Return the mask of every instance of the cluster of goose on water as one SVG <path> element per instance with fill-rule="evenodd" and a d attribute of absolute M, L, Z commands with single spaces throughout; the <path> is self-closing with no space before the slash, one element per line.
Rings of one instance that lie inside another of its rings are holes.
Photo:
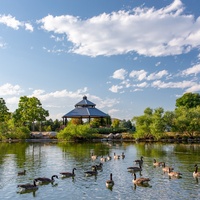
<path fill-rule="evenodd" d="M 33 180 L 33 184 L 28 183 L 26 184 L 21 184 L 17 186 L 19 188 L 19 192 L 21 193 L 29 191 L 34 191 L 38 189 L 38 185 L 48 184 L 50 183 L 54 183 L 56 177 L 58 179 L 58 175 L 53 175 L 51 178 L 41 177 L 36 178 Z M 150 180 L 150 178 L 146 177 L 141 177 L 137 178 L 135 173 L 139 172 L 141 176 L 143 161 L 143 156 L 141 156 L 140 159 L 134 161 L 136 164 L 136 166 L 132 166 L 127 168 L 128 172 L 132 173 L 134 178 L 133 178 L 132 182 L 136 185 L 147 185 Z M 101 156 L 100 159 L 100 163 L 95 165 L 91 166 L 91 170 L 86 171 L 84 172 L 85 176 L 95 176 L 98 174 L 98 170 L 102 170 L 103 166 L 103 162 L 105 162 L 111 160 L 112 158 L 116 160 L 117 159 L 125 159 L 125 155 L 123 151 L 121 155 L 116 155 L 118 154 L 114 153 L 113 157 L 109 155 L 106 157 Z M 170 178 L 180 178 L 182 177 L 182 173 L 175 171 L 174 172 L 174 168 L 170 166 L 166 166 L 165 162 L 157 162 L 155 158 L 153 161 L 153 166 L 156 167 L 162 167 L 162 172 L 167 173 Z M 61 177 L 64 178 L 71 177 L 75 177 L 75 172 L 76 168 L 72 168 L 72 172 L 60 172 Z M 112 178 L 112 173 L 110 173 L 110 179 L 105 182 L 106 187 L 111 188 L 114 186 L 114 182 Z M 193 166 L 195 167 L 195 171 L 193 173 L 193 177 L 196 178 L 200 178 L 200 172 L 198 172 L 198 165 L 196 164 Z M 98 157 L 98 156 L 92 153 L 91 158 L 93 161 L 99 158 Z M 18 173 L 19 176 L 24 175 L 26 175 L 26 170 L 19 172 Z"/>
<path fill-rule="evenodd" d="M 40 177 L 36 178 L 33 180 L 33 184 L 29 183 L 25 184 L 20 184 L 17 186 L 19 189 L 19 193 L 27 192 L 31 191 L 35 191 L 38 189 L 38 185 L 43 185 L 56 182 L 55 181 L 55 177 L 56 178 L 58 179 L 58 175 L 54 175 L 50 178 L 44 177 Z M 112 159 L 112 157 L 108 155 L 109 156 L 105 157 L 101 156 L 100 161 L 100 163 L 95 165 L 91 166 L 91 170 L 86 171 L 84 172 L 85 176 L 91 176 L 95 175 L 95 177 L 98 173 L 98 170 L 102 170 L 103 164 L 103 163 Z M 74 177 L 75 177 L 75 172 L 76 168 L 74 168 L 73 167 L 72 172 L 60 172 L 61 178 Z M 114 185 L 114 181 L 112 179 L 112 173 L 110 173 L 110 179 L 106 181 L 106 187 L 110 188 L 111 187 Z M 120 159 L 120 158 L 124 159 L 125 157 L 125 155 L 123 151 L 121 155 L 117 155 L 114 153 L 113 159 Z M 92 153 L 91 158 L 93 161 L 99 158 L 98 157 L 98 156 Z M 18 172 L 18 176 L 25 175 L 26 175 L 26 170 L 20 172 Z"/>

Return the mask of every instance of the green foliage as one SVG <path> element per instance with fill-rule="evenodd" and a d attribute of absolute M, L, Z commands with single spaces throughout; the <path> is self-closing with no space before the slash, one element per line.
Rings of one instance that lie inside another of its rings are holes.
<path fill-rule="evenodd" d="M 75 125 L 79 125 L 84 123 L 83 122 L 81 118 L 72 118 L 70 122 Z"/>
<path fill-rule="evenodd" d="M 89 124 L 79 125 L 74 125 L 73 123 L 69 123 L 66 127 L 57 134 L 57 138 L 59 139 L 70 140 L 78 140 L 89 139 L 93 136 L 91 135 L 97 132 L 93 129 L 89 127 L 91 126 Z"/>
<path fill-rule="evenodd" d="M 95 128 L 102 127 L 100 126 L 104 127 L 108 125 L 110 125 L 110 117 L 108 118 L 93 118 L 90 122 L 91 127 Z"/>
<path fill-rule="evenodd" d="M 119 128 L 120 120 L 119 119 L 115 119 L 112 121 L 112 125 L 110 125 L 114 128 Z"/>
<path fill-rule="evenodd" d="M 127 120 L 127 122 L 124 118 L 124 120 L 120 121 L 119 127 L 124 128 L 128 130 L 130 130 L 134 127 L 133 126 L 130 120 Z"/>
<path fill-rule="evenodd" d="M 165 130 L 166 124 L 164 120 L 163 119 L 163 115 L 164 111 L 161 107 L 153 110 L 150 108 L 146 108 L 144 111 L 144 115 L 138 117 L 134 117 L 133 120 L 134 121 L 135 121 L 136 128 L 136 132 L 134 135 L 135 138 L 148 138 L 152 137 L 158 139 L 162 137 Z"/>
<path fill-rule="evenodd" d="M 198 93 L 185 93 L 184 95 L 176 100 L 176 105 L 177 109 L 179 107 L 185 106 L 183 107 L 189 108 L 193 108 L 199 106 L 200 106 L 200 94 Z"/>
<path fill-rule="evenodd" d="M 8 111 L 8 109 L 6 105 L 5 100 L 2 98 L 0 98 L 0 122 L 4 122 L 8 120 L 11 116 L 11 115 Z"/>
<path fill-rule="evenodd" d="M 180 133 L 183 134 L 185 134 L 189 136 L 193 136 L 200 133 L 200 106 L 198 106 L 195 108 L 187 108 L 182 106 L 182 107 L 177 108 L 175 111 L 175 117 L 174 121 L 175 125 L 175 130 Z"/>
<path fill-rule="evenodd" d="M 95 118 L 90 121 L 90 126 L 94 128 L 97 128 L 101 126 L 101 122 L 102 122 L 101 118 Z"/>
<path fill-rule="evenodd" d="M 171 131 L 175 130 L 175 126 L 174 122 L 175 118 L 175 114 L 174 111 L 166 111 L 164 114 L 163 119 L 165 123 L 166 127 L 165 126 L 166 130 L 165 128 L 166 131 Z"/>
<path fill-rule="evenodd" d="M 10 139 L 8 138 L 15 139 L 25 139 L 30 137 L 30 130 L 26 127 L 19 127 L 15 126 L 14 122 L 15 121 L 11 119 L 6 123 L 1 123 L 0 128 L 0 138 L 1 140 L 6 139 Z"/>
<path fill-rule="evenodd" d="M 48 111 L 42 108 L 42 105 L 40 101 L 35 97 L 31 97 L 23 96 L 24 97 L 20 97 L 20 100 L 18 106 L 18 110 L 17 108 L 12 117 L 16 120 L 14 121 L 20 125 L 24 125 L 31 122 L 33 131 L 34 131 L 34 122 L 36 121 L 41 122 L 46 120 L 46 116 L 47 118 L 49 115 Z"/>

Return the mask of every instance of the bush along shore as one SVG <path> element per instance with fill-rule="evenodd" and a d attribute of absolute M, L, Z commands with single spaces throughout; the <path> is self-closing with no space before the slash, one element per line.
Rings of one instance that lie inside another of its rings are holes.
<path fill-rule="evenodd" d="M 70 134 L 66 136 L 67 133 L 63 134 L 62 132 L 58 132 L 53 131 L 49 132 L 31 132 L 24 137 L 19 137 L 21 138 L 15 137 L 10 137 L 6 138 L 5 135 L 3 139 L 1 138 L 2 143 L 3 142 L 14 142 L 25 141 L 30 142 L 55 141 L 59 142 L 60 141 L 70 141 L 77 142 L 88 141 L 93 142 L 91 141 L 100 142 L 110 141 L 127 142 L 153 142 L 174 143 L 200 143 L 200 136 L 193 136 L 193 137 L 185 135 L 181 136 L 175 133 L 169 133 L 171 134 L 166 133 L 166 136 L 164 136 L 158 139 L 151 137 L 142 138 L 138 138 L 134 137 L 134 133 L 130 132 L 114 133 L 109 133 L 104 134 L 100 133 L 96 133 L 96 132 L 89 135 L 88 132 L 85 136 L 82 132 L 79 136 L 79 134 L 72 135 Z"/>

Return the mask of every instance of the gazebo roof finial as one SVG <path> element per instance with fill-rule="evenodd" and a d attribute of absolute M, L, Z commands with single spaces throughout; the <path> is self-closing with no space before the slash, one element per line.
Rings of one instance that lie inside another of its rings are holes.
<path fill-rule="evenodd" d="M 87 96 L 85 95 L 84 94 L 83 99 L 87 100 Z"/>

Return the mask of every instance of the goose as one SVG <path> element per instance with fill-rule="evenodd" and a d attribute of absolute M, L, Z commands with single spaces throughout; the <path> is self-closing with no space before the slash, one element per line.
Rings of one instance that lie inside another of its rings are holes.
<path fill-rule="evenodd" d="M 153 161 L 153 166 L 160 166 L 164 163 L 162 162 L 157 162 L 155 158 Z"/>
<path fill-rule="evenodd" d="M 36 185 L 36 181 L 34 178 L 33 184 L 28 183 L 26 184 L 21 184 L 17 186 L 19 188 L 19 192 L 34 191 L 38 189 L 38 186 Z"/>
<path fill-rule="evenodd" d="M 139 162 L 139 167 L 135 166 L 129 167 L 126 169 L 130 172 L 141 172 L 142 170 L 141 164 Z"/>
<path fill-rule="evenodd" d="M 96 177 L 97 173 L 98 175 L 97 168 L 95 165 L 94 170 L 90 171 L 86 171 L 84 172 L 86 176 L 91 176 L 95 175 Z"/>
<path fill-rule="evenodd" d="M 95 153 L 92 153 L 91 158 L 93 160 L 95 160 L 99 157 L 96 155 L 93 154 Z"/>
<path fill-rule="evenodd" d="M 108 154 L 107 159 L 108 161 L 112 159 L 113 158 L 109 155 Z"/>
<path fill-rule="evenodd" d="M 75 172 L 76 168 L 73 168 L 72 172 L 63 172 L 59 173 L 62 175 L 62 178 L 70 177 L 74 177 L 75 175 L 74 170 Z"/>
<path fill-rule="evenodd" d="M 151 180 L 149 178 L 145 178 L 141 177 L 140 178 L 136 178 L 136 174 L 134 172 L 133 174 L 134 176 L 133 183 L 139 185 L 146 184 Z"/>
<path fill-rule="evenodd" d="M 125 156 L 124 152 L 122 152 L 121 157 L 123 160 L 125 157 Z"/>
<path fill-rule="evenodd" d="M 175 172 L 170 169 L 172 168 L 169 168 L 168 175 L 170 177 L 181 178 L 182 177 L 182 173 L 178 172 Z"/>
<path fill-rule="evenodd" d="M 193 166 L 195 167 L 195 171 L 193 172 L 193 176 L 196 178 L 200 177 L 200 172 L 198 172 L 198 165 L 196 164 Z"/>
<path fill-rule="evenodd" d="M 135 160 L 135 163 L 138 164 L 142 165 L 143 163 L 143 156 L 141 156 L 140 159 Z"/>
<path fill-rule="evenodd" d="M 23 175 L 27 174 L 26 173 L 26 170 L 22 170 L 24 171 L 18 172 L 18 176 Z"/>
<path fill-rule="evenodd" d="M 169 172 L 169 167 L 171 171 L 175 169 L 172 167 L 167 166 L 166 167 L 165 162 L 163 162 L 162 167 L 163 172 Z"/>
<path fill-rule="evenodd" d="M 110 173 L 110 180 L 107 180 L 106 183 L 106 187 L 112 187 L 114 185 L 114 181 L 112 179 L 112 173 Z"/>
<path fill-rule="evenodd" d="M 97 170 L 101 170 L 103 165 L 103 163 L 98 164 L 100 165 L 93 165 L 92 168 L 93 172 L 95 170 L 95 166 Z"/>
<path fill-rule="evenodd" d="M 101 155 L 100 161 L 102 162 L 106 162 L 106 158 L 102 156 Z"/>
<path fill-rule="evenodd" d="M 57 175 L 53 175 L 51 178 L 41 177 L 36 178 L 35 181 L 36 179 L 36 183 L 37 185 L 40 184 L 44 184 L 53 183 L 55 181 L 54 178 L 54 177 L 58 179 L 58 176 Z"/>
<path fill-rule="evenodd" d="M 120 155 L 116 155 L 116 153 L 114 153 L 114 159 L 120 159 Z"/>

